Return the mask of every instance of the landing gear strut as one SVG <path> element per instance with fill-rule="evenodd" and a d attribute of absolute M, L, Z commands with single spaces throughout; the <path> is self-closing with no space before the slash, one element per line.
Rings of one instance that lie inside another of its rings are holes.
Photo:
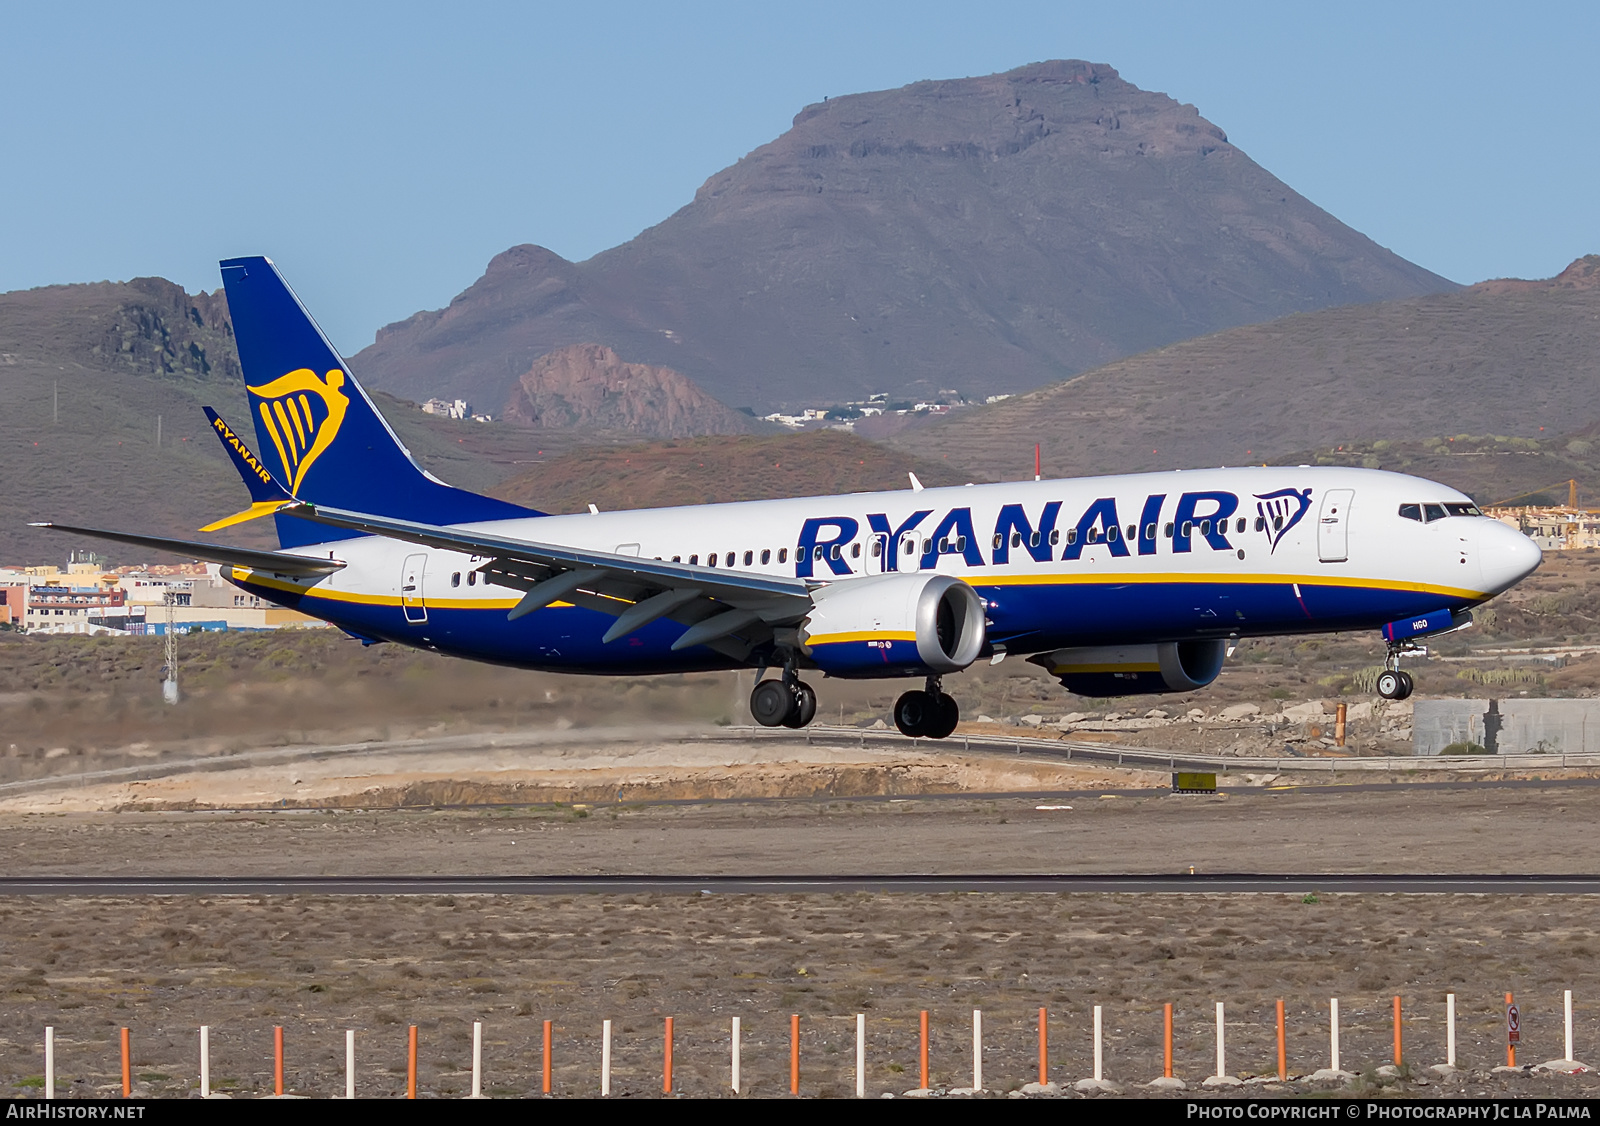
<path fill-rule="evenodd" d="M 1385 660 L 1385 668 L 1376 679 L 1376 692 L 1382 699 L 1399 701 L 1409 698 L 1414 690 L 1414 681 L 1410 674 L 1399 669 L 1400 658 L 1403 653 L 1417 651 L 1418 647 L 1408 642 L 1390 644 Z"/>
<path fill-rule="evenodd" d="M 751 694 L 750 707 L 752 715 L 759 724 L 770 727 L 784 726 L 796 729 L 805 727 L 815 717 L 817 698 L 813 688 L 798 679 L 792 662 L 787 664 L 781 679 L 758 681 Z"/>
<path fill-rule="evenodd" d="M 959 708 L 953 698 L 942 693 L 939 677 L 928 677 L 925 690 L 905 692 L 896 702 L 893 715 L 896 727 L 906 736 L 942 739 L 952 734 L 959 721 Z"/>

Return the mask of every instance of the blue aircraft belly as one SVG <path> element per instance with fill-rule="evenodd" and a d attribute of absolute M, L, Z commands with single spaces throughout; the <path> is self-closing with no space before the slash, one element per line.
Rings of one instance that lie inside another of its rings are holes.
<path fill-rule="evenodd" d="M 973 584 L 989 605 L 990 639 L 1000 644 L 1014 639 L 1032 650 L 1100 644 L 1129 644 L 1194 636 L 1252 636 L 1376 628 L 1382 623 L 1439 608 L 1439 594 L 1371 587 L 1281 583 L 1180 582 L 1132 583 L 1113 580 L 1101 583 Z M 408 622 L 401 607 L 297 596 L 240 583 L 246 589 L 363 635 L 490 662 L 537 669 L 619 675 L 701 671 L 741 667 L 741 662 L 702 646 L 675 652 L 671 647 L 685 627 L 662 619 L 607 645 L 600 638 L 616 619 L 601 612 L 573 606 L 549 607 L 511 622 L 504 609 L 427 608 L 426 622 Z"/>

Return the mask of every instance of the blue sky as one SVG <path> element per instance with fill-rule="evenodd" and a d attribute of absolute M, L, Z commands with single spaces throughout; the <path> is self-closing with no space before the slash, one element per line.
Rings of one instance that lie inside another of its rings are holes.
<path fill-rule="evenodd" d="M 683 205 L 705 178 L 786 129 L 798 109 L 825 96 L 998 71 L 1046 58 L 1108 62 L 1134 83 L 1194 104 L 1257 161 L 1334 215 L 1411 260 L 1461 282 L 1496 276 L 1549 276 L 1580 254 L 1600 251 L 1600 122 L 1592 68 L 1600 46 L 1600 6 L 1589 4 L 1030 3 L 578 4 L 312 4 L 9 4 L 0 9 L 0 290 L 159 273 L 192 289 L 218 287 L 217 259 L 259 252 L 275 258 L 342 350 L 359 351 L 381 325 L 446 303 L 508 245 L 534 241 L 577 261 L 626 240 Z"/>

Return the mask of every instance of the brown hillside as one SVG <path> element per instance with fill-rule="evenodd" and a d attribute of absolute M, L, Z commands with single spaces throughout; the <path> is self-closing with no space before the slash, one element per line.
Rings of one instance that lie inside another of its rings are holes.
<path fill-rule="evenodd" d="M 191 295 L 161 278 L 141 278 L 131 282 L 60 286 L 0 294 L 0 565 L 61 560 L 72 546 L 110 553 L 114 562 L 135 562 L 126 549 L 29 529 L 28 520 L 53 520 L 192 539 L 200 526 L 246 505 L 247 493 L 208 427 L 200 406 L 209 404 L 253 437 L 223 292 Z M 543 456 L 637 439 L 623 434 L 533 430 L 452 420 L 424 414 L 414 405 L 378 393 L 376 403 L 420 462 L 446 481 L 483 491 Z M 217 541 L 275 547 L 271 521 L 256 521 L 215 534 Z"/>
<path fill-rule="evenodd" d="M 938 449 L 952 460 L 999 478 L 1023 476 L 1034 442 L 1042 442 L 1047 473 L 1067 475 L 1257 462 L 1327 445 L 1468 434 L 1534 437 L 1572 433 L 1600 416 L 1600 287 L 1557 280 L 1302 313 L 1261 325 L 1241 327 L 1128 358 L 1064 382 L 893 436 L 889 443 L 906 450 Z"/>
<path fill-rule="evenodd" d="M 591 342 L 559 349 L 537 359 L 515 384 L 504 409 L 505 420 L 516 425 L 557 429 L 575 428 L 609 430 L 657 438 L 677 438 L 697 435 L 751 433 L 761 426 L 753 418 L 722 405 L 678 372 L 666 367 L 625 363 L 612 349 Z"/>
<path fill-rule="evenodd" d="M 885 448 L 840 431 L 818 430 L 794 434 L 711 438 L 582 451 L 549 460 L 501 484 L 493 493 L 505 499 L 553 513 L 582 512 L 591 502 L 604 511 L 858 492 L 908 487 L 907 472 L 915 472 L 925 486 L 954 485 L 975 479 L 945 460 L 927 460 Z"/>
<path fill-rule="evenodd" d="M 1453 284 L 1400 258 L 1347 227 L 1257 165 L 1193 107 L 1131 85 L 1105 64 L 1054 60 L 980 78 L 920 82 L 900 89 L 834 98 L 801 110 L 789 131 L 707 180 L 689 204 L 629 242 L 578 264 L 537 246 L 517 246 L 493 258 L 481 279 L 442 309 L 389 326 L 356 358 L 361 374 L 404 397 L 457 396 L 484 403 L 504 402 L 517 376 L 542 355 L 582 341 L 603 343 L 631 362 L 670 367 L 733 408 L 837 404 L 875 392 L 919 399 L 947 387 L 975 396 L 1034 388 L 1126 355 L 1220 329 L 1300 311 L 1454 289 Z"/>

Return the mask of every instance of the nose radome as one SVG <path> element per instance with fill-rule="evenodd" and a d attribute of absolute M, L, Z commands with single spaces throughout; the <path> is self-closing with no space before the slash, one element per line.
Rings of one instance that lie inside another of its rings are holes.
<path fill-rule="evenodd" d="M 1528 537 L 1521 532 L 1499 521 L 1483 519 L 1478 534 L 1482 577 L 1487 590 L 1498 593 L 1512 586 L 1533 572 L 1542 562 L 1542 550 Z"/>

